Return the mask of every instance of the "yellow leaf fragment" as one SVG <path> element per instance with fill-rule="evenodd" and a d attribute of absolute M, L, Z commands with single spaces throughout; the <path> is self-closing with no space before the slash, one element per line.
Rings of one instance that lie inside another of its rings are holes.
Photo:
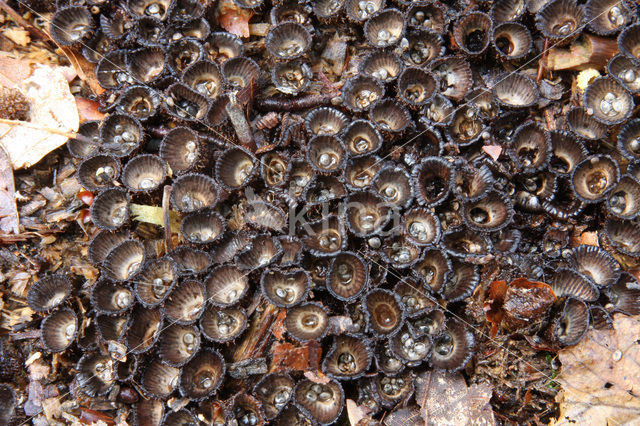
<path fill-rule="evenodd" d="M 7 28 L 2 31 L 3 35 L 9 39 L 14 43 L 20 46 L 25 47 L 29 44 L 31 40 L 28 31 L 22 28 L 18 27 L 13 27 L 11 28 Z"/>
<path fill-rule="evenodd" d="M 577 86 L 583 92 L 590 84 L 594 79 L 601 76 L 600 72 L 598 70 L 591 68 L 583 70 L 579 73 L 576 80 Z"/>
<path fill-rule="evenodd" d="M 133 219 L 142 222 L 163 226 L 164 223 L 163 218 L 163 212 L 161 207 L 136 204 L 130 204 L 130 212 Z M 181 216 L 178 212 L 172 211 L 170 212 L 171 224 L 171 231 L 175 233 L 179 232 Z"/>

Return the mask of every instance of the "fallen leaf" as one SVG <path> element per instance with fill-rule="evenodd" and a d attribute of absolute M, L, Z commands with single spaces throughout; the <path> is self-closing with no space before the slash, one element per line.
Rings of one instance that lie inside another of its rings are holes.
<path fill-rule="evenodd" d="M 570 237 L 570 246 L 575 247 L 581 245 L 590 245 L 597 246 L 599 245 L 598 238 L 598 232 L 583 232 L 579 236 L 575 236 Z"/>
<path fill-rule="evenodd" d="M 387 426 L 421 426 L 429 424 L 424 419 L 418 408 L 414 406 L 415 407 L 410 407 L 402 408 L 395 410 L 385 417 L 383 424 Z"/>
<path fill-rule="evenodd" d="M 232 0 L 222 0 L 218 6 L 218 17 L 220 25 L 229 32 L 242 38 L 246 38 L 250 36 L 250 31 L 248 22 L 253 15 L 253 11 L 249 9 L 243 9 L 236 5 L 236 3 Z"/>
<path fill-rule="evenodd" d="M 81 122 L 89 121 L 94 120 L 102 120 L 105 116 L 105 114 L 99 111 L 99 103 L 95 101 L 80 97 L 76 96 L 75 99 Z"/>
<path fill-rule="evenodd" d="M 558 359 L 563 365 L 557 380 L 562 388 L 555 399 L 559 403 L 560 415 L 553 425 L 585 424 L 600 425 L 640 425 L 640 398 L 637 393 L 640 388 L 640 316 L 631 317 L 621 314 L 614 314 L 613 329 L 591 329 L 577 345 L 563 349 L 558 352 Z"/>
<path fill-rule="evenodd" d="M 136 204 L 130 204 L 130 212 L 134 220 L 153 224 L 161 226 L 164 226 L 163 216 L 163 212 L 161 207 Z M 179 233 L 181 217 L 180 214 L 172 210 L 170 213 L 172 233 Z"/>
<path fill-rule="evenodd" d="M 502 151 L 502 147 L 499 145 L 484 145 L 483 147 L 482 145 L 482 150 L 487 154 L 495 161 L 497 161 Z"/>
<path fill-rule="evenodd" d="M 346 399 L 346 404 L 347 414 L 349 421 L 352 426 L 356 426 L 361 420 L 369 418 L 369 414 L 371 411 L 369 408 L 359 405 L 352 399 Z"/>
<path fill-rule="evenodd" d="M 19 233 L 19 223 L 18 212 L 15 197 L 15 185 L 13 172 L 9 158 L 5 150 L 0 147 L 0 230 L 5 233 Z"/>
<path fill-rule="evenodd" d="M 5 52 L 0 52 L 0 85 L 6 87 L 14 87 L 31 75 L 33 67 L 36 65 L 36 61 L 30 60 L 18 59 Z"/>
<path fill-rule="evenodd" d="M 105 92 L 105 89 L 99 84 L 94 71 L 95 65 L 86 60 L 79 52 L 69 47 L 60 46 L 60 48 L 64 54 L 69 60 L 77 73 L 79 78 L 84 81 L 95 95 L 99 95 Z"/>
<path fill-rule="evenodd" d="M 2 34 L 16 44 L 20 46 L 25 47 L 29 44 L 31 40 L 28 31 L 20 27 L 10 27 L 12 28 L 7 28 L 2 31 Z"/>
<path fill-rule="evenodd" d="M 310 341 L 300 346 L 295 346 L 289 342 L 274 344 L 272 352 L 272 359 L 270 371 L 275 371 L 279 372 L 293 370 L 303 371 L 308 370 L 317 370 L 319 365 L 322 351 L 317 341 Z"/>
<path fill-rule="evenodd" d="M 30 166 L 36 163 L 47 154 L 65 143 L 69 137 L 53 132 L 77 132 L 79 125 L 79 118 L 75 100 L 70 92 L 68 83 L 60 70 L 45 65 L 37 65 L 32 74 L 16 86 L 30 101 L 29 123 L 25 126 L 0 123 L 0 143 L 7 152 L 14 170 Z M 52 132 L 44 129 L 52 129 Z"/>
<path fill-rule="evenodd" d="M 326 384 L 330 382 L 330 378 L 323 373 L 319 370 L 314 371 L 310 370 L 306 371 L 305 370 L 304 376 L 315 383 L 324 384 Z"/>
<path fill-rule="evenodd" d="M 420 374 L 415 379 L 415 398 L 421 409 L 420 413 L 424 419 L 424 424 L 435 425 L 492 425 L 496 424 L 490 401 L 492 394 L 492 389 L 486 384 L 467 386 L 463 377 L 460 373 L 451 373 L 444 371 L 431 370 Z"/>

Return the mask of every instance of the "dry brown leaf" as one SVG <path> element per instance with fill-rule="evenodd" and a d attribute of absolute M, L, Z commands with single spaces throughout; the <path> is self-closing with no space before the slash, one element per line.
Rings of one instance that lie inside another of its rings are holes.
<path fill-rule="evenodd" d="M 10 27 L 12 28 L 7 28 L 2 31 L 3 35 L 19 46 L 25 47 L 29 44 L 31 40 L 28 31 L 22 28 L 18 27 Z"/>
<path fill-rule="evenodd" d="M 15 186 L 13 172 L 9 158 L 6 152 L 0 146 L 0 230 L 5 233 L 19 233 L 19 220 L 15 196 Z"/>
<path fill-rule="evenodd" d="M 32 72 L 32 68 L 36 65 L 36 61 L 20 59 L 14 57 L 8 53 L 4 52 L 0 52 L 0 85 L 6 87 L 14 87 L 30 76 Z"/>
<path fill-rule="evenodd" d="M 7 152 L 14 170 L 30 166 L 36 163 L 47 154 L 65 143 L 68 138 L 62 135 L 53 133 L 43 129 L 48 128 L 55 131 L 76 132 L 79 126 L 79 118 L 75 100 L 70 92 L 68 83 L 64 75 L 60 70 L 47 66 L 37 65 L 29 77 L 19 82 L 16 86 L 30 101 L 29 125 L 34 127 L 5 124 L 0 124 L 0 143 Z"/>
<path fill-rule="evenodd" d="M 384 421 L 384 425 L 389 426 L 421 426 L 429 424 L 423 418 L 417 406 L 402 408 L 395 410 L 385 417 Z"/>
<path fill-rule="evenodd" d="M 451 373 L 432 370 L 418 375 L 415 380 L 416 389 L 415 396 L 417 402 L 421 408 L 420 412 L 426 425 L 496 425 L 495 418 L 489 401 L 492 395 L 492 389 L 486 384 L 467 386 L 464 379 L 460 373 Z"/>
<path fill-rule="evenodd" d="M 99 103 L 95 101 L 80 97 L 76 96 L 75 98 L 80 118 L 81 121 L 102 120 L 105 116 L 105 114 L 99 111 Z"/>
<path fill-rule="evenodd" d="M 578 424 L 601 425 L 640 425 L 640 397 L 638 393 L 640 389 L 640 316 L 631 317 L 620 314 L 615 314 L 613 330 L 590 330 L 578 345 L 558 351 L 558 358 L 562 364 L 561 373 L 556 380 L 561 384 L 562 389 L 556 397 L 560 410 L 560 416 L 552 425 L 573 425 Z"/>
<path fill-rule="evenodd" d="M 499 145 L 486 145 L 482 147 L 482 150 L 487 154 L 495 161 L 497 161 L 500 156 L 502 151 L 502 147 Z"/>
<path fill-rule="evenodd" d="M 86 60 L 79 52 L 69 47 L 60 47 L 65 56 L 67 57 L 76 71 L 80 79 L 84 81 L 95 95 L 99 95 L 105 92 L 105 89 L 99 84 L 94 71 L 95 65 Z"/>
<path fill-rule="evenodd" d="M 364 406 L 358 405 L 354 400 L 350 399 L 346 399 L 346 405 L 347 415 L 351 426 L 356 426 L 361 420 L 370 418 L 369 414 L 371 411 L 370 409 Z"/>

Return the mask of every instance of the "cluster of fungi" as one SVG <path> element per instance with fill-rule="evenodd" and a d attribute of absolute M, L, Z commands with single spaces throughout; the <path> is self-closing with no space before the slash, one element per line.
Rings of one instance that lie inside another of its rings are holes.
<path fill-rule="evenodd" d="M 640 254 L 640 119 L 633 119 L 634 95 L 640 92 L 640 25 L 635 4 L 625 0 L 512 0 L 476 1 L 346 0 L 201 2 L 197 0 L 58 0 L 49 29 L 58 44 L 80 48 L 106 92 L 99 97 L 106 119 L 82 123 L 78 137 L 68 143 L 82 187 L 96 194 L 89 213 L 96 230 L 89 246 L 89 261 L 101 271 L 99 280 L 86 289 L 70 274 L 45 275 L 31 286 L 27 303 L 41 315 L 41 345 L 76 360 L 72 392 L 99 398 L 114 397 L 131 411 L 132 424 L 321 425 L 345 421 L 345 399 L 352 399 L 376 419 L 412 400 L 415 374 L 431 369 L 457 371 L 470 367 L 479 333 L 465 313 L 473 294 L 488 289 L 482 273 L 488 264 L 499 269 L 498 277 L 507 281 L 520 277 L 548 283 L 555 297 L 527 332 L 558 346 L 575 345 L 590 327 L 610 327 L 612 313 L 640 314 L 640 284 L 620 265 L 637 264 Z M 567 46 L 586 37 L 607 47 L 603 69 L 582 89 L 575 89 L 575 72 L 539 70 L 538 63 L 545 49 Z M 287 341 L 320 354 L 314 374 L 274 365 L 269 348 L 274 341 Z M 156 234 L 141 231 L 130 212 L 133 204 L 164 207 L 166 223 Z M 266 27 L 263 33 L 242 38 L 221 29 L 223 7 Z M 583 231 L 598 231 L 598 245 L 569 245 L 571 238 Z M 73 309 L 67 300 L 77 297 L 86 307 L 81 313 Z M 122 399 L 116 390 L 135 382 L 135 390 Z"/>

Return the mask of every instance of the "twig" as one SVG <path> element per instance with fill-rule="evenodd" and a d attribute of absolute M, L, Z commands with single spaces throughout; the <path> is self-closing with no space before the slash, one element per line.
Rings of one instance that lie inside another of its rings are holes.
<path fill-rule="evenodd" d="M 52 40 L 48 34 L 37 28 L 25 19 L 16 11 L 12 8 L 4 1 L 0 0 L 0 9 L 7 13 L 14 22 L 22 27 L 30 33 L 34 35 L 43 40 Z"/>
<path fill-rule="evenodd" d="M 549 47 L 549 39 L 545 38 L 543 47 L 543 51 L 539 59 L 538 64 L 538 68 L 536 82 L 540 82 L 543 76 L 544 70 L 544 63 L 546 59 L 548 53 Z"/>
<path fill-rule="evenodd" d="M 1 119 L 0 117 L 0 124 L 6 124 L 10 126 L 20 126 L 42 131 L 67 137 L 71 139 L 76 139 L 82 142 L 94 144 L 93 140 L 81 134 L 72 131 L 68 131 L 46 127 L 24 121 L 17 120 Z"/>
<path fill-rule="evenodd" d="M 163 214 L 163 219 L 165 235 L 165 248 L 166 252 L 170 252 L 172 249 L 171 222 L 170 215 L 170 197 L 172 189 L 172 185 L 165 185 L 163 192 L 162 206 Z"/>

